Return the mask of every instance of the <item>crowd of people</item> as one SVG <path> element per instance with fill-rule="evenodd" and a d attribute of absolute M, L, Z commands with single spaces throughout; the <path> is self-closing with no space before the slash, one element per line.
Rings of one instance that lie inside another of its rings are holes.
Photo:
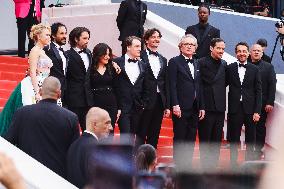
<path fill-rule="evenodd" d="M 95 146 L 105 139 L 113 140 L 114 130 L 117 122 L 122 140 L 125 134 L 130 134 L 128 142 L 134 146 L 136 169 L 148 172 L 154 171 L 157 159 L 156 151 L 163 117 L 168 117 L 172 114 L 174 138 L 173 153 L 177 169 L 191 169 L 197 130 L 199 135 L 201 167 L 205 169 L 217 169 L 218 165 L 226 107 L 226 87 L 229 87 L 228 102 L 228 139 L 230 143 L 230 157 L 232 169 L 237 168 L 238 147 L 242 126 L 245 125 L 246 143 L 246 160 L 259 160 L 262 155 L 266 132 L 265 125 L 267 114 L 273 110 L 276 86 L 276 76 L 273 65 L 269 62 L 263 51 L 267 44 L 266 39 L 259 40 L 249 48 L 247 42 L 240 42 L 235 45 L 236 62 L 229 64 L 222 58 L 226 45 L 225 41 L 220 37 L 220 30 L 208 23 L 210 8 L 205 4 L 201 4 L 198 9 L 199 23 L 188 27 L 178 43 L 179 54 L 168 61 L 159 51 L 162 34 L 158 28 L 152 28 L 144 31 L 143 26 L 147 12 L 147 5 L 141 1 L 127 0 L 121 3 L 117 18 L 117 25 L 120 31 L 119 39 L 122 43 L 122 56 L 115 59 L 110 45 L 103 43 L 97 44 L 92 51 L 88 48 L 91 32 L 87 27 L 76 27 L 69 32 L 70 50 L 64 51 L 62 47 L 67 41 L 67 27 L 62 23 L 53 23 L 50 27 L 41 23 L 31 27 L 30 36 L 35 45 L 30 51 L 28 76 L 17 86 L 0 115 L 1 133 L 7 140 L 61 176 L 80 188 L 89 183 L 92 176 L 99 174 L 93 172 L 92 167 Z"/>

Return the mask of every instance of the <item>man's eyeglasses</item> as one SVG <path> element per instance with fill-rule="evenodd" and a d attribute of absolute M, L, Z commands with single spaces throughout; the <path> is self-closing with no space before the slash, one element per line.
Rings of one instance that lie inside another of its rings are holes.
<path fill-rule="evenodd" d="M 184 43 L 181 45 L 188 46 L 196 46 L 196 44 L 190 43 Z"/>

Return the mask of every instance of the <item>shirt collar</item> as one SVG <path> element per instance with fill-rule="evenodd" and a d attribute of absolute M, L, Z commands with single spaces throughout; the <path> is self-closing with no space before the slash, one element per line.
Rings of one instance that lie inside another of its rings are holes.
<path fill-rule="evenodd" d="M 57 49 L 62 48 L 60 45 L 55 42 L 52 42 L 55 46 Z"/>
<path fill-rule="evenodd" d="M 79 51 L 83 50 L 81 49 L 80 49 L 77 47 L 73 47 L 74 50 L 78 53 L 79 53 Z"/>
<path fill-rule="evenodd" d="M 244 64 L 245 66 L 247 64 L 247 60 Z M 238 61 L 237 62 L 239 64 L 243 64 Z"/>
<path fill-rule="evenodd" d="M 96 134 L 87 130 L 86 130 L 83 132 L 90 134 L 96 138 L 98 140 L 99 140 L 97 136 L 95 135 Z"/>

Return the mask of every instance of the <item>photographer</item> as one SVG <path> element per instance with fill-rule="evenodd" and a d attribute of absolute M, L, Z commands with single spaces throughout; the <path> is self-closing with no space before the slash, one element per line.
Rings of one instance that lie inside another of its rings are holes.
<path fill-rule="evenodd" d="M 277 23 L 281 23 L 281 25 L 280 25 L 281 27 L 276 27 L 276 31 L 279 33 L 280 37 L 281 48 L 280 51 L 283 62 L 284 60 L 284 21 L 283 19 Z"/>

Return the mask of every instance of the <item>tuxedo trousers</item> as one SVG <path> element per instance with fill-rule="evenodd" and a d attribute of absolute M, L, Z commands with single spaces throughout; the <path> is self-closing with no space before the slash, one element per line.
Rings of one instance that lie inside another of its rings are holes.
<path fill-rule="evenodd" d="M 242 126 L 245 125 L 245 132 L 246 152 L 245 159 L 248 160 L 253 160 L 255 159 L 254 154 L 254 146 L 256 134 L 256 125 L 253 120 L 253 114 L 246 114 L 244 111 L 242 102 L 240 102 L 238 107 L 238 111 L 235 113 L 228 113 L 228 123 L 229 131 L 228 133 L 230 137 L 230 153 L 231 163 L 233 166 L 236 165 L 238 156 L 238 145 L 240 141 Z"/>
<path fill-rule="evenodd" d="M 192 108 L 187 110 L 182 109 L 181 112 L 181 116 L 180 118 L 174 115 L 173 114 L 172 120 L 173 118 L 173 130 L 174 134 L 173 143 L 173 153 L 175 164 L 176 164 L 178 169 L 185 168 L 191 168 L 194 149 L 196 137 L 198 121 L 198 118 L 199 112 L 197 108 L 196 101 L 195 101 Z"/>
<path fill-rule="evenodd" d="M 28 15 L 24 18 L 17 18 L 18 37 L 18 56 L 24 58 L 25 56 L 25 49 L 26 35 L 27 35 L 29 40 L 28 47 L 28 52 L 30 52 L 30 51 L 34 45 L 34 43 L 30 36 L 31 27 L 39 23 L 36 17 L 34 17 L 32 11 L 30 11 Z"/>
<path fill-rule="evenodd" d="M 201 120 L 198 127 L 198 131 L 200 148 L 200 158 L 202 167 L 206 169 L 207 168 L 215 168 L 218 166 L 220 151 L 220 147 L 222 139 L 222 135 L 224 124 L 225 113 L 224 112 L 220 112 L 206 111 L 206 114 L 203 120 Z"/>
<path fill-rule="evenodd" d="M 267 113 L 263 106 L 260 119 L 256 126 L 256 134 L 255 149 L 256 155 L 258 155 L 257 159 L 258 157 L 259 159 L 262 153 L 261 150 L 263 147 L 265 143 L 266 131 L 266 125 Z"/>
<path fill-rule="evenodd" d="M 156 100 L 154 103 L 154 107 L 150 109 L 145 109 L 143 112 L 139 126 L 137 134 L 142 145 L 143 144 L 145 143 L 150 144 L 154 147 L 157 148 L 158 141 L 163 117 L 163 112 L 164 110 L 162 100 L 160 93 L 157 93 Z"/>

